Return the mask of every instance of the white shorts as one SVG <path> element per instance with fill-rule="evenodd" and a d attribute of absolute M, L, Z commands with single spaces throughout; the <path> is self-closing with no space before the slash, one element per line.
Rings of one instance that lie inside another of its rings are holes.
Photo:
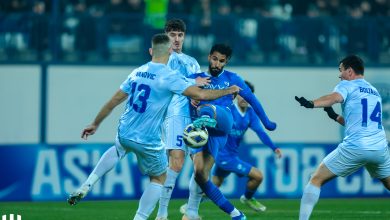
<path fill-rule="evenodd" d="M 192 121 L 190 117 L 177 116 L 173 116 L 168 118 L 167 118 L 164 123 L 165 129 L 165 139 L 164 141 L 166 146 L 166 150 L 171 150 L 173 149 L 178 150 L 182 150 L 187 153 L 188 148 L 185 144 L 183 140 L 183 132 L 185 128 L 188 124 L 192 123 Z"/>
<path fill-rule="evenodd" d="M 142 174 L 150 176 L 159 176 L 166 172 L 168 165 L 167 157 L 165 149 L 161 148 L 160 150 L 151 149 L 149 145 L 145 145 L 141 144 L 125 139 L 117 138 L 115 145 L 120 158 L 122 159 L 128 152 L 132 152 L 136 154 L 138 166 Z"/>
<path fill-rule="evenodd" d="M 389 148 L 387 147 L 381 150 L 365 150 L 353 149 L 347 148 L 339 144 L 339 146 L 324 158 L 323 162 L 330 171 L 336 175 L 344 177 L 349 175 L 355 172 L 360 168 L 364 166 L 373 178 L 383 179 L 390 176 L 390 157 Z"/>

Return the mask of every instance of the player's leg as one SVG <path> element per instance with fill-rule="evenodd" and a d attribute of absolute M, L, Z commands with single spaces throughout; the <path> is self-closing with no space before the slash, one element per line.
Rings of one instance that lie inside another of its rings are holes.
<path fill-rule="evenodd" d="M 259 202 L 254 198 L 254 195 L 263 180 L 263 176 L 261 172 L 256 168 L 252 166 L 251 166 L 249 174 L 247 174 L 248 178 L 246 189 L 244 195 L 240 196 L 240 201 L 244 204 L 245 204 L 251 208 L 256 211 L 264 211 L 266 210 L 266 206 L 265 206 Z M 249 165 L 250 166 L 248 163 L 247 166 Z"/>
<path fill-rule="evenodd" d="M 307 220 L 309 219 L 311 214 L 314 207 L 318 201 L 320 194 L 321 189 L 320 191 L 321 186 L 327 182 L 335 177 L 336 177 L 327 167 L 324 163 L 321 163 L 311 178 L 308 184 L 305 186 L 301 200 L 300 207 L 300 209 L 299 220 Z"/>
<path fill-rule="evenodd" d="M 139 206 L 136 213 L 134 220 L 142 220 L 147 219 L 153 211 L 160 198 L 161 193 L 163 189 L 163 185 L 166 179 L 166 171 L 168 164 L 165 149 L 160 150 L 156 151 L 157 150 L 149 149 L 145 148 L 145 145 L 138 144 L 133 142 L 131 150 L 136 154 L 137 158 L 138 165 L 142 173 L 150 177 L 150 181 L 142 195 L 139 202 Z"/>
<path fill-rule="evenodd" d="M 126 155 L 126 151 L 121 145 L 118 140 L 117 140 L 114 146 L 113 146 L 106 151 L 99 160 L 97 164 L 85 182 L 74 192 L 70 194 L 67 201 L 71 205 L 76 205 L 81 199 L 85 197 L 92 188 L 95 183 L 104 175 L 113 168 L 120 160 L 122 158 Z"/>
<path fill-rule="evenodd" d="M 209 153 L 205 152 L 200 152 L 195 154 L 193 159 L 194 163 L 195 180 L 199 186 L 209 199 L 215 203 L 219 208 L 232 217 L 232 219 L 246 219 L 246 217 L 229 202 L 224 196 L 221 192 L 218 187 L 217 187 L 210 181 L 209 176 L 210 171 L 214 163 L 214 158 Z M 210 143 L 210 138 L 209 141 Z"/>
<path fill-rule="evenodd" d="M 367 152 L 365 154 L 368 160 L 368 164 L 365 166 L 368 172 L 370 173 L 371 177 L 380 179 L 384 186 L 387 190 L 390 190 L 390 155 L 388 146 L 386 145 L 385 147 L 380 150 Z"/>
<path fill-rule="evenodd" d="M 183 205 L 184 206 L 180 207 L 180 211 L 183 215 L 183 216 L 182 220 L 199 220 L 201 219 L 198 212 L 199 210 L 199 206 L 201 202 L 203 196 L 203 192 L 197 183 L 196 184 L 194 173 L 193 174 L 190 179 L 189 188 L 189 194 L 188 203 Z"/>
<path fill-rule="evenodd" d="M 386 188 L 386 189 L 390 191 L 390 176 L 387 177 L 383 179 L 381 179 L 381 181 Z"/>
<path fill-rule="evenodd" d="M 309 219 L 311 214 L 314 207 L 318 201 L 320 194 L 320 189 L 322 185 L 329 181 L 337 176 L 345 176 L 350 174 L 361 166 L 362 166 L 359 162 L 355 162 L 356 158 L 345 155 L 353 155 L 343 148 L 339 146 L 324 158 L 322 162 L 311 177 L 308 184 L 305 186 L 301 200 L 300 209 L 299 220 L 305 220 Z"/>
<path fill-rule="evenodd" d="M 150 181 L 142 195 L 139 202 L 139 206 L 135 215 L 134 220 L 147 220 L 151 213 L 152 213 L 160 198 L 160 195 L 163 190 L 163 185 L 165 181 L 166 177 L 166 173 L 164 173 L 158 176 L 150 176 Z"/>
<path fill-rule="evenodd" d="M 191 119 L 186 117 L 178 116 L 174 116 L 167 119 L 165 124 L 166 140 L 166 148 L 168 152 L 169 156 L 169 167 L 167 171 L 167 176 L 166 180 L 164 184 L 164 189 L 161 194 L 159 202 L 159 207 L 157 215 L 156 220 L 163 220 L 167 219 L 168 215 L 168 207 L 175 184 L 178 176 L 182 169 L 186 157 L 186 153 L 187 148 L 184 143 L 183 138 L 183 131 L 186 126 L 191 123 Z"/>
<path fill-rule="evenodd" d="M 194 179 L 194 174 L 193 174 L 190 181 L 190 188 L 189 186 L 190 192 L 189 199 L 188 203 L 183 204 L 180 208 L 180 212 L 183 214 L 188 213 L 186 214 L 192 218 L 190 219 L 199 219 L 198 208 L 199 210 L 199 204 L 204 201 L 206 201 L 207 196 L 206 198 L 203 193 L 203 192 L 200 188 L 196 183 Z M 231 173 L 217 168 L 219 167 L 215 164 L 214 168 L 213 169 L 212 181 L 217 187 L 221 186 L 226 176 L 227 176 Z"/>

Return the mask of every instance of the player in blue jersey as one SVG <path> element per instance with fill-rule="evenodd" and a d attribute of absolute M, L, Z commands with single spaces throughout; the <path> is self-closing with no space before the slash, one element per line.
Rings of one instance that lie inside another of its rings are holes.
<path fill-rule="evenodd" d="M 137 156 L 138 165 L 142 173 L 150 177 L 150 182 L 146 187 L 139 202 L 139 206 L 134 219 L 139 220 L 147 219 L 153 210 L 159 199 L 166 176 L 167 160 L 165 149 L 161 139 L 163 121 L 167 111 L 168 106 L 174 94 L 181 94 L 195 98 L 213 99 L 238 92 L 240 88 L 236 86 L 229 87 L 224 90 L 216 91 L 210 91 L 201 89 L 175 71 L 166 66 L 171 50 L 171 45 L 169 37 L 165 34 L 158 34 L 153 37 L 150 52 L 152 56 L 152 61 L 145 64 L 134 70 L 121 85 L 119 90 L 114 95 L 102 108 L 91 125 L 85 128 L 82 133 L 82 138 L 87 139 L 88 135 L 93 135 L 102 121 L 107 117 L 114 108 L 127 99 L 125 112 L 120 117 L 115 145 L 105 152 L 92 172 L 86 181 L 76 192 L 72 193 L 68 199 L 69 204 L 74 205 L 88 193 L 92 187 L 101 177 L 115 166 L 127 153 L 132 152 Z"/>
<path fill-rule="evenodd" d="M 169 159 L 169 167 L 167 171 L 167 179 L 166 179 L 159 203 L 159 207 L 156 220 L 166 220 L 168 217 L 168 205 L 178 176 L 182 169 L 187 153 L 187 147 L 183 140 L 183 130 L 191 121 L 189 110 L 189 102 L 186 96 L 179 94 L 175 94 L 168 108 L 167 115 L 165 121 L 165 136 L 166 148 Z M 198 62 L 192 57 L 187 55 L 182 52 L 183 43 L 185 38 L 186 26 L 182 20 L 178 19 L 170 19 L 165 26 L 165 32 L 169 37 L 171 39 L 173 52 L 172 52 L 167 65 L 172 69 L 178 71 L 182 76 L 187 77 L 192 74 L 201 72 Z M 196 81 L 198 85 L 203 85 L 207 84 L 208 80 L 207 78 L 198 77 Z"/>
<path fill-rule="evenodd" d="M 240 201 L 256 211 L 265 211 L 266 207 L 257 201 L 253 196 L 263 180 L 263 176 L 260 170 L 239 158 L 238 154 L 240 143 L 242 142 L 245 132 L 250 128 L 255 131 L 257 135 L 262 142 L 273 150 L 278 158 L 282 157 L 281 150 L 275 146 L 271 139 L 263 129 L 261 124 L 253 109 L 249 105 L 240 95 L 237 95 L 236 102 L 232 108 L 230 108 L 233 116 L 233 127 L 228 136 L 227 144 L 224 147 L 219 149 L 218 156 L 214 164 L 212 181 L 217 187 L 221 186 L 224 180 L 230 173 L 234 173 L 241 177 L 244 176 L 248 177 L 245 194 L 241 196 Z M 245 80 L 246 85 L 254 92 L 254 86 Z M 180 208 L 180 209 L 183 214 L 187 208 L 187 203 Z"/>
<path fill-rule="evenodd" d="M 200 148 L 190 150 L 193 157 L 194 171 L 190 181 L 190 195 L 188 203 L 188 207 L 183 219 L 199 219 L 197 211 L 202 196 L 201 194 L 202 190 L 217 206 L 234 219 L 246 219 L 245 215 L 234 207 L 222 194 L 220 190 L 210 181 L 209 174 L 214 162 L 217 157 L 218 149 L 226 145 L 227 137 L 231 130 L 233 125 L 233 119 L 231 109 L 233 107 L 233 96 L 225 96 L 212 101 L 205 101 L 201 100 L 197 109 L 197 118 L 193 123 L 195 127 L 208 127 L 209 133 L 209 139 L 206 145 Z M 253 108 L 259 118 L 267 129 L 272 130 L 276 129 L 276 124 L 270 121 L 264 111 L 260 103 L 240 76 L 230 71 L 224 70 L 224 67 L 228 62 L 233 52 L 229 46 L 222 44 L 215 44 L 211 49 L 208 57 L 209 63 L 208 72 L 196 74 L 193 77 L 201 76 L 210 77 L 211 83 L 203 88 L 214 90 L 223 89 L 232 85 L 236 85 L 243 89 L 239 93 Z"/>
<path fill-rule="evenodd" d="M 299 217 L 300 220 L 305 220 L 309 219 L 313 209 L 319 198 L 321 186 L 327 182 L 338 176 L 344 177 L 353 173 L 362 167 L 365 167 L 372 177 L 379 179 L 388 190 L 390 190 L 390 156 L 388 144 L 382 122 L 382 99 L 376 88 L 364 79 L 364 65 L 362 59 L 355 55 L 350 55 L 341 60 L 339 64 L 340 78 L 341 82 L 336 85 L 333 93 L 326 95 L 312 101 L 307 100 L 303 97 L 294 97 L 301 105 L 307 108 L 319 108 L 324 107 L 329 117 L 333 119 L 345 127 L 345 136 L 343 140 L 334 151 L 327 155 L 311 177 L 304 190 L 301 201 Z M 336 114 L 330 106 L 337 103 L 341 103 L 343 111 L 343 116 Z"/>

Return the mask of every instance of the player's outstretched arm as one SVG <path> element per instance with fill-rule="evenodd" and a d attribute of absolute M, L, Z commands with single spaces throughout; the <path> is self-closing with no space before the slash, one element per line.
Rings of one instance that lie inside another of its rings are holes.
<path fill-rule="evenodd" d="M 235 85 L 234 85 L 225 89 L 217 90 L 208 90 L 202 89 L 196 86 L 191 86 L 184 90 L 183 95 L 184 95 L 196 100 L 213 100 L 221 97 L 227 95 L 233 95 L 238 93 L 241 89 L 241 88 Z"/>
<path fill-rule="evenodd" d="M 337 103 L 341 103 L 343 102 L 343 98 L 339 93 L 335 92 L 332 93 L 328 95 L 326 95 L 314 100 L 307 100 L 307 99 L 303 97 L 299 97 L 295 96 L 295 100 L 300 103 L 300 105 L 306 108 L 312 108 L 329 107 Z"/>
<path fill-rule="evenodd" d="M 114 108 L 125 100 L 126 100 L 127 96 L 128 96 L 127 93 L 126 93 L 119 89 L 114 95 L 101 109 L 95 118 L 93 122 L 89 125 L 82 131 L 81 138 L 82 138 L 86 140 L 87 139 L 89 135 L 93 135 L 95 133 L 99 126 L 102 121 L 111 113 Z"/>

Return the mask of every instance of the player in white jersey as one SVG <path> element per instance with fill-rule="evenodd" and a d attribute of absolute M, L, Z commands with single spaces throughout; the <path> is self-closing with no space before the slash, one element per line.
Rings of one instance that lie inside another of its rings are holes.
<path fill-rule="evenodd" d="M 182 169 L 187 153 L 187 147 L 183 140 L 183 131 L 186 126 L 191 123 L 189 102 L 186 96 L 179 94 L 175 94 L 168 108 L 165 124 L 165 138 L 167 154 L 169 155 L 169 167 L 167 171 L 167 176 L 161 196 L 156 220 L 164 220 L 168 218 L 168 205 L 178 176 Z M 170 19 L 165 26 L 165 32 L 169 37 L 171 39 L 173 52 L 172 52 L 167 65 L 172 69 L 178 71 L 182 76 L 187 77 L 192 74 L 201 72 L 198 62 L 192 57 L 182 53 L 182 48 L 185 36 L 186 26 L 182 20 L 178 19 Z M 196 79 L 197 84 L 204 85 L 209 81 L 208 78 L 202 78 L 200 77 Z M 188 79 L 189 81 L 193 81 L 193 79 Z"/>
<path fill-rule="evenodd" d="M 137 157 L 138 165 L 142 173 L 150 177 L 150 182 L 146 187 L 140 200 L 138 209 L 134 219 L 139 220 L 147 219 L 152 212 L 160 197 L 166 177 L 167 159 L 164 145 L 161 139 L 163 121 L 173 94 L 182 94 L 186 96 L 204 99 L 215 99 L 222 96 L 235 93 L 239 91 L 239 87 L 233 86 L 219 92 L 213 92 L 201 89 L 175 71 L 166 66 L 171 50 L 171 45 L 169 37 L 165 34 L 158 34 L 153 37 L 150 52 L 152 56 L 152 61 L 145 64 L 134 70 L 121 85 L 119 90 L 114 95 L 102 108 L 94 120 L 92 124 L 85 128 L 82 133 L 82 138 L 87 139 L 88 135 L 93 135 L 102 121 L 107 117 L 114 108 L 127 99 L 125 112 L 120 117 L 115 145 L 105 152 L 88 178 L 80 188 L 69 196 L 68 201 L 69 205 L 74 205 L 86 196 L 96 182 L 106 173 L 110 170 L 129 152 L 133 152 Z"/>
<path fill-rule="evenodd" d="M 379 179 L 388 190 L 390 190 L 390 156 L 388 144 L 382 122 L 382 99 L 376 88 L 364 79 L 364 65 L 362 59 L 355 55 L 350 55 L 340 61 L 339 65 L 340 77 L 341 81 L 335 88 L 333 93 L 321 97 L 312 101 L 309 101 L 303 97 L 294 97 L 301 105 L 307 108 L 316 108 L 325 107 L 324 109 L 332 119 L 345 126 L 345 136 L 343 140 L 334 151 L 327 155 L 312 176 L 303 193 L 301 201 L 299 219 L 304 220 L 309 219 L 313 209 L 319 198 L 321 186 L 332 179 L 338 176 L 346 177 L 356 171 L 361 167 L 365 167 L 372 177 Z M 330 106 L 337 103 L 342 103 L 343 116 L 336 114 Z"/>

